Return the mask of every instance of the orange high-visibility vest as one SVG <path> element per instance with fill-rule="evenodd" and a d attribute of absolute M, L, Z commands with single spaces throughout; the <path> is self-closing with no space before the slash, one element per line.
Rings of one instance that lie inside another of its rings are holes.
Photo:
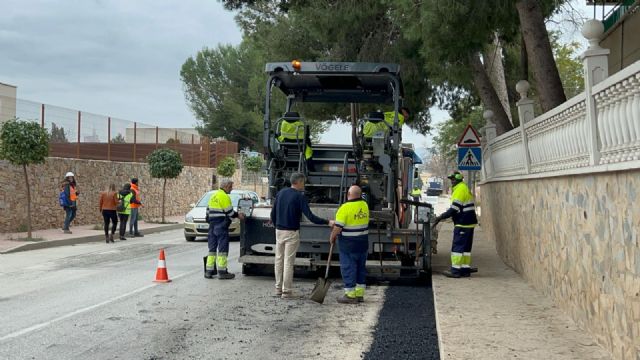
<path fill-rule="evenodd" d="M 131 189 L 137 201 L 140 202 L 140 192 L 137 185 L 133 184 L 131 184 Z M 130 204 L 130 208 L 140 208 L 140 206 L 142 205 L 131 202 Z"/>
<path fill-rule="evenodd" d="M 75 187 L 71 185 L 69 185 L 70 193 L 69 197 L 70 201 L 75 202 L 77 200 L 77 196 Z"/>

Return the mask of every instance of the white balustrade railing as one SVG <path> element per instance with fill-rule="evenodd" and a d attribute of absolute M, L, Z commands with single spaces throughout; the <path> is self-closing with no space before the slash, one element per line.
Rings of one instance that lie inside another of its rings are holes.
<path fill-rule="evenodd" d="M 593 87 L 593 91 L 597 110 L 597 125 L 601 149 L 600 164 L 607 164 L 640 159 L 640 62 L 637 62 L 601 82 Z"/>
<path fill-rule="evenodd" d="M 529 153 L 531 161 L 530 171 L 534 173 L 575 168 L 589 165 L 588 138 L 588 127 L 586 116 L 585 94 L 583 93 L 571 99 L 560 106 L 540 116 L 529 123 L 525 124 L 526 135 L 528 139 Z"/>
<path fill-rule="evenodd" d="M 541 176 L 547 173 L 583 168 L 601 167 L 600 171 L 606 171 L 608 164 L 637 161 L 629 165 L 622 164 L 623 167 L 635 166 L 640 158 L 640 60 L 591 87 L 591 97 L 587 97 L 588 92 L 580 94 L 554 109 L 524 124 L 524 130 L 517 128 L 488 141 L 483 158 L 485 163 L 484 176 L 485 180 L 497 179 L 522 175 Z"/>
<path fill-rule="evenodd" d="M 494 142 L 491 143 L 491 154 L 492 170 L 494 174 L 499 174 L 502 176 L 506 176 L 523 174 L 525 172 L 523 146 L 521 135 L 519 129 L 514 129 L 496 138 Z"/>

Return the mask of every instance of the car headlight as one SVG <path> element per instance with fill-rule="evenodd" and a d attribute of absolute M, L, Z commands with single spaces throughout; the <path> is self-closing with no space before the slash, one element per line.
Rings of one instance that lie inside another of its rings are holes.
<path fill-rule="evenodd" d="M 185 222 L 193 222 L 193 216 L 189 214 L 188 213 L 185 217 Z"/>

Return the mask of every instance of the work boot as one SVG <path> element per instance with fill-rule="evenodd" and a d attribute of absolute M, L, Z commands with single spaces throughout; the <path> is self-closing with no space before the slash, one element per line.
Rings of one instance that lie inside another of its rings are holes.
<path fill-rule="evenodd" d="M 356 298 L 358 303 L 360 303 L 364 302 L 364 297 L 362 296 L 357 296 Z"/>
<path fill-rule="evenodd" d="M 218 273 L 218 278 L 222 280 L 233 279 L 235 278 L 235 274 L 231 273 L 230 273 L 226 270 L 220 270 Z"/>
<path fill-rule="evenodd" d="M 217 269 L 214 262 L 214 266 L 213 270 L 207 270 L 207 266 L 206 265 L 208 256 L 204 256 L 203 259 L 204 278 L 210 279 L 217 275 L 218 274 Z"/>
<path fill-rule="evenodd" d="M 274 294 L 275 297 L 282 297 L 283 293 L 282 289 L 280 289 L 276 288 Z"/>
<path fill-rule="evenodd" d="M 356 304 L 358 303 L 358 299 L 355 297 L 350 297 L 345 294 L 342 296 L 337 298 L 337 302 L 343 304 Z"/>
<path fill-rule="evenodd" d="M 453 273 L 449 270 L 447 270 L 442 273 L 442 274 L 447 277 L 452 278 L 460 278 L 461 276 L 462 275 L 455 273 Z"/>
<path fill-rule="evenodd" d="M 108 245 L 109 242 L 109 236 L 107 235 L 105 235 L 105 240 Z"/>
<path fill-rule="evenodd" d="M 64 232 L 62 233 L 67 234 L 71 234 L 73 233 L 69 230 L 67 229 L 62 231 Z"/>
<path fill-rule="evenodd" d="M 293 292 L 282 292 L 281 298 L 283 299 L 292 300 L 298 300 L 302 298 L 300 295 Z"/>
<path fill-rule="evenodd" d="M 470 273 L 477 273 L 478 271 L 478 267 L 471 267 L 470 269 Z"/>
<path fill-rule="evenodd" d="M 114 243 L 114 234 L 111 234 L 109 237 L 109 241 L 112 243 Z"/>
<path fill-rule="evenodd" d="M 140 233 L 136 233 L 132 236 L 137 237 L 144 237 L 144 235 Z"/>
<path fill-rule="evenodd" d="M 119 239 L 120 241 L 124 241 L 127 240 L 124 236 L 120 236 Z"/>

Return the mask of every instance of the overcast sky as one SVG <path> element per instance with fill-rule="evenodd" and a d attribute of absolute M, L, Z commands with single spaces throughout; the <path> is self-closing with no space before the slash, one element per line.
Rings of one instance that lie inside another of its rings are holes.
<path fill-rule="evenodd" d="M 233 19 L 234 14 L 224 10 L 220 2 L 213 0 L 1 0 L 0 25 L 0 81 L 18 86 L 18 97 L 45 103 L 166 127 L 191 127 L 197 122 L 186 105 L 179 76 L 180 67 L 185 60 L 203 47 L 213 47 L 220 43 L 238 44 L 241 40 L 241 33 Z M 323 138 L 324 142 L 343 143 L 350 142 L 350 129 L 335 125 Z M 432 139 L 404 128 L 404 140 L 421 147 Z M 448 118 L 445 112 L 435 110 L 431 112 L 435 123 Z"/>
<path fill-rule="evenodd" d="M 0 15 L 0 81 L 18 86 L 18 97 L 130 120 L 170 127 L 189 127 L 196 123 L 185 102 L 179 75 L 180 67 L 187 58 L 205 46 L 213 47 L 219 43 L 238 44 L 241 39 L 241 34 L 233 19 L 234 14 L 224 10 L 221 4 L 215 0 L 20 0 L 3 0 Z"/>

